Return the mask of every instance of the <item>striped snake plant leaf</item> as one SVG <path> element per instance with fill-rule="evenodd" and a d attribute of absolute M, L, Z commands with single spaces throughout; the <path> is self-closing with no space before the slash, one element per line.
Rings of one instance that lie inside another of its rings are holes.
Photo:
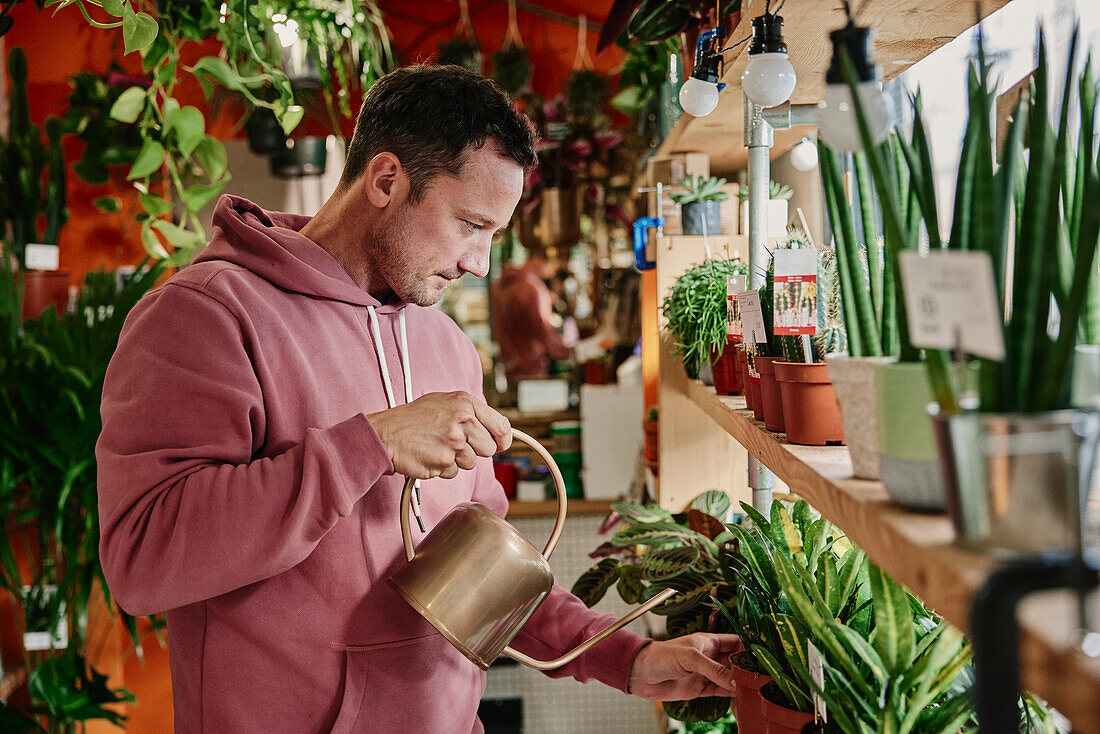
<path fill-rule="evenodd" d="M 802 539 L 788 511 L 781 502 L 773 502 L 771 508 L 771 530 L 770 539 L 779 551 L 789 556 L 799 553 L 802 549 Z"/>
<path fill-rule="evenodd" d="M 871 564 L 870 569 L 870 581 L 875 617 L 875 628 L 872 638 L 872 643 L 887 667 L 891 675 L 899 675 L 910 666 L 915 642 L 912 613 L 906 593 L 900 585 L 888 576 L 878 566 Z"/>
<path fill-rule="evenodd" d="M 739 502 L 740 506 L 742 510 L 752 522 L 762 533 L 770 534 L 770 521 L 754 507 L 744 502 Z"/>
<path fill-rule="evenodd" d="M 573 585 L 571 592 L 583 601 L 590 608 L 601 600 L 608 590 L 618 578 L 619 560 L 612 558 L 607 558 L 602 560 L 582 574 Z"/>
<path fill-rule="evenodd" d="M 620 565 L 618 569 L 618 581 L 615 587 L 621 599 L 628 604 L 637 604 L 641 602 L 646 588 L 643 582 L 641 569 L 632 565 Z"/>
<path fill-rule="evenodd" d="M 978 144 L 979 127 L 981 123 L 980 108 L 975 102 L 976 95 L 980 93 L 980 80 L 976 66 L 973 62 L 968 65 L 967 93 L 969 112 L 959 164 L 957 179 L 952 226 L 948 244 L 951 249 L 963 251 L 971 249 L 970 239 L 972 230 L 971 220 L 976 161 L 979 153 Z M 986 117 L 985 126 L 989 124 Z"/>
<path fill-rule="evenodd" d="M 677 575 L 689 569 L 698 561 L 700 554 L 698 548 L 691 546 L 679 546 L 681 547 L 666 548 L 654 550 L 641 557 L 638 563 L 642 579 L 648 581 L 660 581 Z"/>
<path fill-rule="evenodd" d="M 834 232 L 835 245 L 843 318 L 847 328 L 849 343 L 849 352 L 853 357 L 868 356 L 865 352 L 865 340 L 861 331 L 855 304 L 853 268 L 850 263 L 851 245 L 843 240 L 845 235 L 840 218 L 839 202 L 843 200 L 842 194 L 843 186 L 834 152 L 822 141 L 818 140 L 819 160 L 826 214 Z"/>
<path fill-rule="evenodd" d="M 692 538 L 691 531 L 674 522 L 668 521 L 642 523 L 625 528 L 614 535 L 611 540 L 614 545 L 621 546 L 644 545 L 663 545 L 671 543 L 681 543 Z"/>
<path fill-rule="evenodd" d="M 730 508 L 731 504 L 729 496 L 724 491 L 716 489 L 712 489 L 697 495 L 692 501 L 690 505 L 691 509 L 694 509 L 720 519 L 726 516 Z"/>
<path fill-rule="evenodd" d="M 632 502 L 623 501 L 611 503 L 611 508 L 619 517 L 628 522 L 635 523 L 652 523 L 668 521 L 672 521 L 672 514 L 655 503 L 645 506 Z"/>
<path fill-rule="evenodd" d="M 856 185 L 860 208 L 861 222 L 868 272 L 868 280 L 873 312 L 876 323 L 881 323 L 883 308 L 883 278 L 882 253 L 879 247 L 870 174 L 865 155 L 857 151 L 852 156 Z"/>
<path fill-rule="evenodd" d="M 914 115 L 911 146 L 901 146 L 906 157 L 909 171 L 921 205 L 922 212 L 933 248 L 938 249 L 941 237 L 936 204 L 935 175 L 927 133 L 927 129 L 923 116 L 923 99 L 919 91 L 910 99 Z"/>

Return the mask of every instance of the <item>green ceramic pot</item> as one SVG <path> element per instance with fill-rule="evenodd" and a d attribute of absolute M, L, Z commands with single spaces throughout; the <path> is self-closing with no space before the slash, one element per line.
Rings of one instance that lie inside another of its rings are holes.
<path fill-rule="evenodd" d="M 934 399 L 925 363 L 885 363 L 879 366 L 877 375 L 878 391 L 879 466 L 882 481 L 890 497 L 897 503 L 910 508 L 931 511 L 945 511 L 946 501 L 936 446 L 927 407 Z"/>

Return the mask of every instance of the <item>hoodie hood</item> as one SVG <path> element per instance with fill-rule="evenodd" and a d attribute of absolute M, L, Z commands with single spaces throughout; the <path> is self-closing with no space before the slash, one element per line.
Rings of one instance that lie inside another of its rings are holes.
<path fill-rule="evenodd" d="M 287 291 L 364 306 L 375 306 L 383 313 L 397 310 L 405 304 L 395 297 L 383 304 L 358 286 L 338 262 L 325 250 L 300 232 L 312 217 L 281 212 L 267 211 L 247 200 L 233 195 L 223 195 L 216 205 L 213 217 L 213 237 L 211 242 L 192 263 L 225 262 L 242 267 Z"/>

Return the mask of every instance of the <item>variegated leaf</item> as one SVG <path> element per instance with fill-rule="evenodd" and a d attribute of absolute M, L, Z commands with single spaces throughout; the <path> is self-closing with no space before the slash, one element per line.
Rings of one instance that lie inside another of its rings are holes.
<path fill-rule="evenodd" d="M 588 554 L 590 558 L 602 558 L 620 555 L 626 552 L 625 547 L 617 546 L 610 542 L 604 542 L 594 550 Z"/>
<path fill-rule="evenodd" d="M 721 718 L 730 710 L 731 698 L 715 697 L 702 697 L 684 701 L 666 701 L 663 705 L 665 711 L 669 717 L 686 723 L 701 722 L 711 722 Z"/>
<path fill-rule="evenodd" d="M 689 569 L 698 559 L 700 555 L 699 550 L 693 546 L 683 546 L 674 548 L 658 549 L 646 554 L 638 561 L 642 574 L 642 578 L 648 581 L 655 581 L 669 578 Z"/>
<path fill-rule="evenodd" d="M 618 577 L 619 560 L 612 558 L 602 560 L 579 577 L 571 589 L 572 593 L 582 600 L 590 608 L 600 601 L 610 587 Z"/>
<path fill-rule="evenodd" d="M 892 675 L 898 675 L 911 666 L 915 640 L 912 611 L 905 590 L 895 581 L 872 564 L 869 570 L 875 617 L 875 633 L 873 637 L 874 646 Z"/>
<path fill-rule="evenodd" d="M 781 502 L 773 502 L 771 510 L 771 527 L 770 538 L 777 548 L 782 552 L 790 556 L 800 552 L 803 546 L 801 536 L 798 532 L 787 510 Z"/>
<path fill-rule="evenodd" d="M 716 517 L 693 508 L 688 512 L 688 524 L 691 530 L 712 540 L 716 539 L 721 533 L 726 532 L 725 525 Z"/>
<path fill-rule="evenodd" d="M 766 534 L 770 534 L 770 523 L 766 517 L 750 505 L 744 502 L 740 502 L 740 506 L 745 513 L 762 533 Z"/>
<path fill-rule="evenodd" d="M 728 495 L 722 490 L 713 489 L 702 493 L 694 498 L 691 503 L 690 508 L 720 519 L 725 517 L 731 505 Z"/>
<path fill-rule="evenodd" d="M 652 598 L 664 588 L 672 588 L 678 592 L 652 611 L 657 614 L 667 615 L 679 613 L 697 606 L 709 597 L 712 584 L 710 579 L 699 574 L 689 572 L 654 583 L 646 590 L 646 598 Z"/>
<path fill-rule="evenodd" d="M 666 621 L 666 632 L 669 638 L 679 637 L 705 630 L 706 624 L 706 619 L 709 614 L 709 610 L 703 609 L 690 610 L 686 613 L 669 615 Z"/>
<path fill-rule="evenodd" d="M 642 580 L 641 570 L 637 567 L 632 565 L 620 565 L 618 570 L 619 578 L 617 586 L 617 590 L 623 601 L 629 604 L 637 604 L 641 602 L 645 591 L 645 586 Z"/>
<path fill-rule="evenodd" d="M 671 513 L 656 504 L 651 504 L 647 506 L 643 506 L 637 503 L 624 501 L 612 503 L 611 508 L 619 517 L 628 522 L 635 523 L 653 523 L 671 520 Z"/>
<path fill-rule="evenodd" d="M 682 542 L 686 539 L 690 539 L 691 535 L 689 530 L 673 522 L 665 521 L 666 522 L 643 523 L 626 528 L 613 535 L 611 542 L 615 545 L 620 546 L 643 545 L 663 545 L 676 542 Z"/>

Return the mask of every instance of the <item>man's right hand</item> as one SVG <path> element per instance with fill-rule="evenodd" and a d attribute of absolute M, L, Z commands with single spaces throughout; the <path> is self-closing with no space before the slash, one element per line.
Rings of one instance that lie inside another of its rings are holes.
<path fill-rule="evenodd" d="M 381 439 L 398 474 L 417 479 L 427 479 L 437 477 L 454 478 L 460 469 L 473 469 L 479 457 L 489 457 L 508 448 L 512 442 L 511 426 L 506 418 L 467 392 L 427 393 L 410 403 L 366 416 Z"/>

